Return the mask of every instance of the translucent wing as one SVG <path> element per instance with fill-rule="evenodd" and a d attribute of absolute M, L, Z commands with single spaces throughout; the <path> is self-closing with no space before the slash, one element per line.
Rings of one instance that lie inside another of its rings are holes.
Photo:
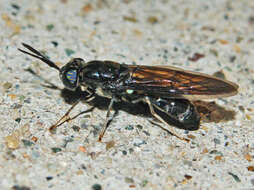
<path fill-rule="evenodd" d="M 135 90 L 139 90 L 150 95 L 159 95 L 163 97 L 170 97 L 181 98 L 185 97 L 189 99 L 207 99 L 212 98 L 233 96 L 233 95 L 237 94 L 238 85 L 232 82 L 224 80 L 205 74 L 183 70 L 175 67 L 155 66 L 129 66 L 131 76 L 128 82 L 128 88 Z"/>

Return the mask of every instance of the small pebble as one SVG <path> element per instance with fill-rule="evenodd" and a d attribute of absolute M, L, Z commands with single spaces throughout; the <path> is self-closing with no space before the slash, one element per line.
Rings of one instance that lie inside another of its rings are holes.
<path fill-rule="evenodd" d="M 56 153 L 62 151 L 62 149 L 57 147 L 54 147 L 50 149 L 53 151 L 51 152 Z"/>
<path fill-rule="evenodd" d="M 20 138 L 15 135 L 10 135 L 5 137 L 5 141 L 7 145 L 8 148 L 13 149 L 17 149 L 18 148 L 20 144 L 18 143 L 20 143 L 19 139 Z"/>
<path fill-rule="evenodd" d="M 102 188 L 100 184 L 95 184 L 92 186 L 92 190 L 102 190 Z"/>

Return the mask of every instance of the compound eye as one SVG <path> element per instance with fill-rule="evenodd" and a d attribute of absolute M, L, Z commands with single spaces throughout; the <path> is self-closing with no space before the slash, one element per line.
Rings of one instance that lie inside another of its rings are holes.
<path fill-rule="evenodd" d="M 68 70 L 70 71 L 66 72 L 66 77 L 69 81 L 71 84 L 75 84 L 77 80 L 77 70 Z"/>
<path fill-rule="evenodd" d="M 79 76 L 78 70 L 74 68 L 69 68 L 67 71 L 65 67 L 63 67 L 60 71 L 60 77 L 65 87 L 70 90 L 75 90 L 78 86 L 78 74 Z"/>

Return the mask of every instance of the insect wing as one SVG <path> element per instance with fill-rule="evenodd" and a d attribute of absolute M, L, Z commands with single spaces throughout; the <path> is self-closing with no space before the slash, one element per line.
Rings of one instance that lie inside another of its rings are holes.
<path fill-rule="evenodd" d="M 224 80 L 208 75 L 196 72 L 186 71 L 175 67 L 155 66 L 129 66 L 131 74 L 131 78 L 128 82 L 129 87 L 134 90 L 141 90 L 150 95 L 158 95 L 164 97 L 175 97 L 193 99 L 207 99 L 212 98 L 233 96 L 233 95 L 237 94 L 238 85 L 232 82 Z"/>

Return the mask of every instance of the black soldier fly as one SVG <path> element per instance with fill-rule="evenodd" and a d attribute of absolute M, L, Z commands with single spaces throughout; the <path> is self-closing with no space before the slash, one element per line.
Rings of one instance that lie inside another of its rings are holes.
<path fill-rule="evenodd" d="M 23 46 L 31 52 L 19 49 L 19 51 L 39 59 L 50 66 L 58 70 L 61 79 L 65 87 L 70 90 L 74 90 L 79 87 L 88 93 L 87 100 L 94 97 L 95 94 L 108 97 L 111 99 L 110 103 L 107 110 L 106 119 L 99 135 L 100 142 L 107 128 L 110 117 L 110 112 L 114 102 L 121 101 L 126 101 L 132 103 L 136 103 L 142 101 L 148 104 L 151 114 L 160 121 L 166 125 L 172 124 L 180 128 L 187 130 L 198 130 L 200 123 L 200 116 L 195 107 L 190 100 L 224 97 L 232 96 L 237 94 L 238 85 L 232 82 L 224 80 L 208 75 L 200 73 L 183 70 L 175 67 L 155 66 L 131 65 L 121 64 L 111 61 L 101 61 L 97 60 L 86 62 L 80 58 L 71 59 L 66 65 L 60 68 L 53 62 L 47 58 L 38 51 L 23 42 Z M 53 129 L 70 119 L 68 115 L 72 109 L 79 103 L 77 101 L 58 122 L 49 129 Z M 168 131 L 173 135 L 181 139 L 188 140 L 180 137 L 174 132 Z"/>

